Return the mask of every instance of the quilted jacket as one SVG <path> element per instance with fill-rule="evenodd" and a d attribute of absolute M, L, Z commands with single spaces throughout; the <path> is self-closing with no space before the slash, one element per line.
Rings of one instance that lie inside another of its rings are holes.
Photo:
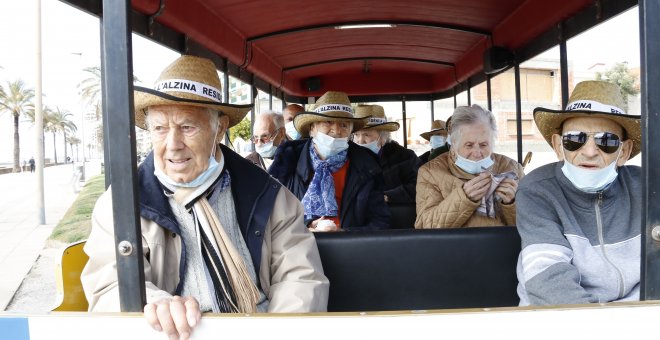
<path fill-rule="evenodd" d="M 496 203 L 496 215 L 494 219 L 474 213 L 481 203 L 471 201 L 466 195 L 462 187 L 464 183 L 477 176 L 465 172 L 455 165 L 453 157 L 449 151 L 435 158 L 422 166 L 419 170 L 416 191 L 416 207 L 417 217 L 415 223 L 415 228 L 447 228 L 462 227 L 515 225 L 516 221 L 515 208 L 515 202 L 508 204 Z M 523 169 L 517 162 L 503 155 L 492 153 L 494 164 L 490 171 L 497 174 L 513 170 L 517 173 L 519 180 L 524 176 Z"/>

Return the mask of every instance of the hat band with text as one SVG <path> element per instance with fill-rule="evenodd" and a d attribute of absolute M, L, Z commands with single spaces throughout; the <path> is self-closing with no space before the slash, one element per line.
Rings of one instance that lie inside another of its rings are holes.
<path fill-rule="evenodd" d="M 339 111 L 346 112 L 352 114 L 353 114 L 353 110 L 351 106 L 350 105 L 336 104 L 327 104 L 319 106 L 315 109 L 314 110 L 315 113 L 321 113 L 333 111 Z"/>
<path fill-rule="evenodd" d="M 373 117 L 368 119 L 368 123 L 366 124 L 371 125 L 382 124 L 387 123 L 387 120 L 385 118 Z"/>
<path fill-rule="evenodd" d="M 154 87 L 154 90 L 164 92 L 182 92 L 189 93 L 204 97 L 216 102 L 222 103 L 222 92 L 217 88 L 198 82 L 182 79 L 169 79 L 158 82 Z"/>
<path fill-rule="evenodd" d="M 605 112 L 617 114 L 626 114 L 624 110 L 615 106 L 604 104 L 596 101 L 588 100 L 579 100 L 569 103 L 566 107 L 566 111 L 584 110 L 601 112 Z"/>

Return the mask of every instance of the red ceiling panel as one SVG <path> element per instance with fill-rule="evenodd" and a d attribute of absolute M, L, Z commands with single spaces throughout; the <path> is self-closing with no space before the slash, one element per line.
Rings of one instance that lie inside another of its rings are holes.
<path fill-rule="evenodd" d="M 591 4 L 593 0 L 426 0 L 412 2 L 397 0 L 366 1 L 348 0 L 320 0 L 303 2 L 291 0 L 270 1 L 220 0 L 167 0 L 162 14 L 155 20 L 185 34 L 194 40 L 267 81 L 290 95 L 303 96 L 310 95 L 302 85 L 307 77 L 320 77 L 325 87 L 341 87 L 352 95 L 407 93 L 431 93 L 445 90 L 481 71 L 482 53 L 491 44 L 491 39 L 481 33 L 467 32 L 461 28 L 493 33 L 492 43 L 517 49 L 557 23 Z M 334 24 L 361 21 L 382 21 L 400 23 L 396 27 L 343 30 L 334 30 Z M 134 9 L 146 14 L 154 14 L 158 9 L 160 0 L 133 0 Z M 327 63 L 322 61 L 370 57 L 403 58 L 409 61 L 369 60 L 370 70 L 365 73 L 364 60 Z M 250 38 L 285 30 L 294 30 L 282 35 L 269 36 L 255 41 Z M 456 68 L 425 62 L 414 62 L 410 59 L 454 63 Z M 437 28 L 428 25 L 455 25 L 457 29 Z M 309 64 L 315 65 L 287 71 L 288 68 Z M 421 24 L 413 26 L 400 24 L 405 22 Z"/>

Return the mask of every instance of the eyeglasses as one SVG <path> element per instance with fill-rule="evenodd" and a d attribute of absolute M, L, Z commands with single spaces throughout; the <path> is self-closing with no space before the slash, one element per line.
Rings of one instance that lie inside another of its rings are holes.
<path fill-rule="evenodd" d="M 592 132 L 568 131 L 562 137 L 563 147 L 569 151 L 576 151 L 586 144 L 589 136 L 592 136 L 597 147 L 604 152 L 610 154 L 616 152 L 619 148 L 621 141 L 619 136 L 613 133 L 607 132 Z"/>
<path fill-rule="evenodd" d="M 256 144 L 259 142 L 263 144 L 267 143 L 273 139 L 275 137 L 276 133 L 270 135 L 252 136 L 251 141 Z"/>

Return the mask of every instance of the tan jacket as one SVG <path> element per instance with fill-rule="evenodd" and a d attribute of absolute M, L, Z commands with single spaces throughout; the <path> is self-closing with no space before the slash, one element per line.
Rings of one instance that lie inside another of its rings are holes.
<path fill-rule="evenodd" d="M 303 206 L 289 191 L 282 187 L 278 192 L 270 218 L 266 226 L 262 247 L 261 266 L 258 271 L 261 288 L 269 300 L 269 312 L 322 312 L 327 310 L 329 283 L 324 275 L 314 236 L 303 225 Z M 114 245 L 112 205 L 110 189 L 99 198 L 93 212 L 92 221 L 92 231 L 84 249 L 90 258 L 81 275 L 81 279 L 90 311 L 120 311 Z M 181 238 L 159 226 L 155 222 L 141 218 L 142 237 L 147 303 L 154 302 L 161 298 L 173 295 L 179 282 L 179 268 L 181 253 Z"/>
<path fill-rule="evenodd" d="M 477 176 L 465 172 L 456 166 L 449 151 L 435 158 L 424 165 L 419 170 L 416 191 L 416 205 L 417 217 L 415 223 L 415 228 L 447 228 L 462 227 L 516 225 L 515 212 L 515 202 L 509 205 L 496 203 L 498 213 L 494 219 L 474 213 L 481 203 L 471 201 L 466 195 L 462 187 L 464 183 Z M 514 170 L 520 179 L 524 176 L 523 169 L 517 162 L 505 156 L 496 153 L 492 155 L 494 162 L 492 171 L 497 174 Z"/>

